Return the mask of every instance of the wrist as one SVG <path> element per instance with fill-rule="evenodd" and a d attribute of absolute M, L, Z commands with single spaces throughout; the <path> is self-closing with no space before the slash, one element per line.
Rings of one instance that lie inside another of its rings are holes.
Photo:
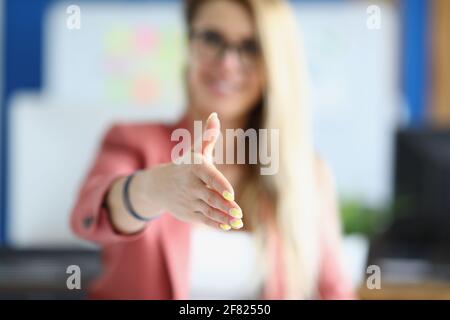
<path fill-rule="evenodd" d="M 138 171 L 133 178 L 133 182 L 130 189 L 133 203 L 136 203 L 139 207 L 143 208 L 142 213 L 145 217 L 149 218 L 157 215 L 163 210 L 163 206 L 161 204 L 160 197 L 157 186 L 157 180 L 154 173 L 155 169 L 151 169 Z"/>

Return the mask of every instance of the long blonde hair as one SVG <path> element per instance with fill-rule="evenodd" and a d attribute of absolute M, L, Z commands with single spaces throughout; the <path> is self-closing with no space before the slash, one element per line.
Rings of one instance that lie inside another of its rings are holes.
<path fill-rule="evenodd" d="M 255 20 L 258 36 L 261 45 L 267 80 L 267 86 L 263 95 L 256 127 L 279 130 L 279 172 L 271 176 L 260 176 L 253 171 L 251 178 L 247 180 L 243 193 L 238 200 L 245 213 L 250 215 L 264 276 L 270 276 L 268 266 L 269 262 L 267 236 L 268 228 L 261 221 L 256 204 L 262 193 L 269 195 L 273 208 L 273 223 L 278 236 L 281 240 L 284 271 L 284 298 L 289 299 L 309 298 L 316 294 L 319 252 L 318 241 L 318 215 L 316 197 L 317 192 L 315 176 L 314 153 L 312 138 L 311 120 L 308 99 L 308 85 L 305 59 L 293 12 L 286 0 L 233 0 L 243 5 L 250 10 Z M 185 0 L 185 13 L 188 26 L 192 21 L 196 11 L 205 0 Z"/>

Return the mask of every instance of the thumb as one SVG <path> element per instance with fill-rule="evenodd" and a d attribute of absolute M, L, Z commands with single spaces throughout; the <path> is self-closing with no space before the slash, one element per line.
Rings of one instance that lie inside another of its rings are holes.
<path fill-rule="evenodd" d="M 216 112 L 211 113 L 206 122 L 206 128 L 203 134 L 202 145 L 202 153 L 212 164 L 213 155 L 213 151 L 220 134 L 220 121 Z"/>

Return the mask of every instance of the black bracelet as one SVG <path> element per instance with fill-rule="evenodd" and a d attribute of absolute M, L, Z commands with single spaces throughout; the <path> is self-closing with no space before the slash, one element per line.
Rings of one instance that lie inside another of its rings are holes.
<path fill-rule="evenodd" d="M 125 207 L 130 214 L 135 218 L 141 221 L 149 221 L 153 219 L 151 218 L 146 218 L 138 214 L 132 207 L 129 197 L 129 185 L 136 172 L 134 172 L 127 177 L 124 183 L 123 194 L 123 199 Z"/>

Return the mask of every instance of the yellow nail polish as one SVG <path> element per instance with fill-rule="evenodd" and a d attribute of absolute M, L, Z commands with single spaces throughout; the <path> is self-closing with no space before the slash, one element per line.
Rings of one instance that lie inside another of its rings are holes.
<path fill-rule="evenodd" d="M 224 191 L 222 194 L 225 199 L 229 201 L 234 201 L 234 197 L 233 194 L 232 194 L 228 191 Z"/>
<path fill-rule="evenodd" d="M 243 227 L 243 223 L 241 219 L 233 219 L 230 221 L 230 225 L 235 229 L 239 229 Z"/>
<path fill-rule="evenodd" d="M 232 217 L 240 219 L 243 215 L 242 216 L 242 211 L 240 209 L 236 208 L 231 208 L 233 209 L 230 209 L 229 213 Z"/>
<path fill-rule="evenodd" d="M 226 224 L 220 224 L 220 228 L 225 231 L 227 231 L 231 229 L 230 225 Z"/>

